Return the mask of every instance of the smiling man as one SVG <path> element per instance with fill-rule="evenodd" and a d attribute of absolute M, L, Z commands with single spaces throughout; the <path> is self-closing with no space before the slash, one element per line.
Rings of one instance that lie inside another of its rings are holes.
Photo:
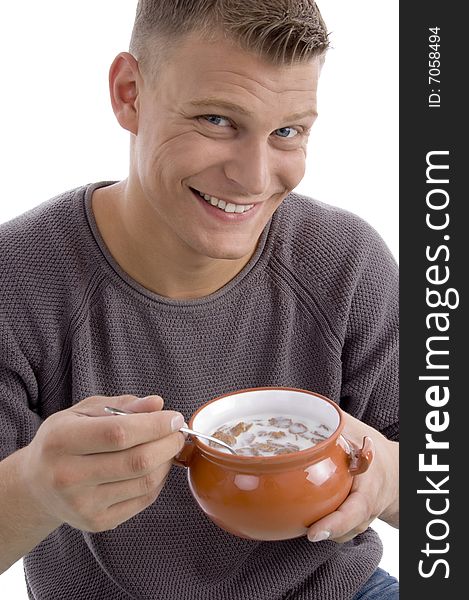
<path fill-rule="evenodd" d="M 178 600 L 397 599 L 398 582 L 378 568 L 382 550 L 378 535 L 367 526 L 377 517 L 398 526 L 397 267 L 378 234 L 355 215 L 293 193 L 304 174 L 308 138 L 317 115 L 317 86 L 328 45 L 327 29 L 313 0 L 148 0 L 139 2 L 130 48 L 116 57 L 110 69 L 110 101 L 119 124 L 130 133 L 130 170 L 125 181 L 92 183 L 65 193 L 0 227 L 0 450 L 0 570 L 4 570 L 23 555 L 30 598 L 80 600 L 168 598 Z M 238 538 L 218 528 L 201 513 L 191 496 L 183 469 L 172 465 L 185 440 L 178 428 L 208 399 L 237 389 L 278 385 L 312 390 L 335 400 L 346 412 L 346 436 L 358 445 L 368 435 L 374 445 L 374 460 L 366 473 L 356 476 L 349 496 L 338 509 L 309 527 L 307 536 L 275 543 Z M 104 406 L 111 405 L 137 413 L 121 417 L 107 416 Z"/>
<path fill-rule="evenodd" d="M 96 190 L 93 199 L 93 210 L 106 244 L 125 271 L 147 288 L 159 294 L 174 298 L 195 298 L 215 292 L 239 273 L 251 257 L 268 222 L 288 193 L 297 186 L 304 174 L 308 135 L 316 117 L 316 90 L 323 57 L 318 53 L 306 62 L 276 65 L 239 47 L 232 39 L 212 33 L 207 41 L 197 30 L 181 39 L 155 78 L 150 76 L 131 54 L 121 53 L 112 64 L 110 79 L 114 111 L 120 124 L 132 134 L 130 175 L 126 181 Z"/>

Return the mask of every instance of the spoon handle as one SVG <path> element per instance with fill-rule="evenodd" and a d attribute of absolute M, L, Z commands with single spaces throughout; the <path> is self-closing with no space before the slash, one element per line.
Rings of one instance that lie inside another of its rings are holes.
<path fill-rule="evenodd" d="M 105 412 L 116 415 L 122 415 L 135 414 L 134 411 L 126 411 L 112 407 L 106 406 L 104 409 Z"/>

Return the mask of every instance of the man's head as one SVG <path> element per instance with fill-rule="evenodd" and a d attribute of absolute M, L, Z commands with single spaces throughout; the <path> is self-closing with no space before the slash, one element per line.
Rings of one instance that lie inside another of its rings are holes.
<path fill-rule="evenodd" d="M 289 192 L 298 185 L 304 174 L 307 138 L 316 116 L 316 93 L 319 74 L 327 44 L 327 33 L 315 4 L 309 0 L 146 0 L 139 3 L 131 47 L 135 55 L 123 53 L 114 60 L 110 75 L 113 107 L 120 124 L 132 133 L 129 184 L 132 195 L 146 213 L 145 221 L 159 224 L 157 234 L 173 252 L 211 258 L 241 260 L 252 253 L 267 222 Z"/>

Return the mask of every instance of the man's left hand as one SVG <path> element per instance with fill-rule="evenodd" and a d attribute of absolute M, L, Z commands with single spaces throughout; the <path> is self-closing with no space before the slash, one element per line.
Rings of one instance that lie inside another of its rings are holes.
<path fill-rule="evenodd" d="M 390 441 L 378 431 L 344 412 L 345 425 L 342 435 L 357 446 L 361 448 L 364 435 L 370 437 L 374 447 L 374 457 L 367 471 L 354 477 L 352 487 L 346 500 L 333 512 L 313 524 L 307 532 L 308 538 L 312 542 L 328 539 L 341 543 L 348 541 L 360 533 L 364 532 L 375 518 L 380 518 L 397 529 L 399 521 L 399 443 Z"/>

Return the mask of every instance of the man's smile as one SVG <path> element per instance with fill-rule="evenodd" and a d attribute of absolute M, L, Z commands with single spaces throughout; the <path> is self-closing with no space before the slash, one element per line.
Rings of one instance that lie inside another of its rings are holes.
<path fill-rule="evenodd" d="M 254 206 L 254 204 L 241 204 L 227 201 L 205 193 L 201 191 L 194 188 L 190 188 L 193 193 L 198 194 L 202 198 L 210 205 L 217 208 L 226 213 L 232 213 L 241 214 L 250 211 Z"/>

